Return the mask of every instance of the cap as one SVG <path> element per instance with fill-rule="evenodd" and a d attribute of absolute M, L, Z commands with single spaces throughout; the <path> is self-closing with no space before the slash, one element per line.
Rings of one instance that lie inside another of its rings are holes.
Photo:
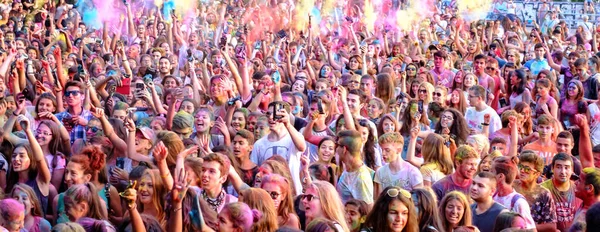
<path fill-rule="evenodd" d="M 154 141 L 155 139 L 155 135 L 153 130 L 147 127 L 141 127 L 136 129 L 136 133 L 140 133 L 143 137 L 151 141 Z"/>

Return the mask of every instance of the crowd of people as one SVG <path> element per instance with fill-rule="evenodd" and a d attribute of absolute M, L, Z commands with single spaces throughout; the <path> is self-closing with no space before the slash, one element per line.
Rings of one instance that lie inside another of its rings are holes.
<path fill-rule="evenodd" d="M 494 0 L 494 20 L 467 18 L 459 11 L 461 1 L 428 1 L 432 17 L 422 18 L 409 28 L 380 19 L 412 6 L 410 1 L 345 1 L 317 0 L 306 10 L 307 1 L 198 1 L 189 6 L 188 12 L 168 5 L 190 1 L 156 3 L 139 0 L 109 1 L 114 12 L 125 12 L 114 21 L 89 22 L 89 1 L 51 0 L 3 0 L 0 7 L 0 231 L 172 231 L 269 231 L 407 232 L 594 231 L 600 224 L 600 144 L 600 58 L 599 47 L 600 27 L 583 18 L 576 29 L 569 28 L 558 11 L 541 12 L 539 22 L 528 28 L 514 13 L 519 11 L 511 0 Z"/>

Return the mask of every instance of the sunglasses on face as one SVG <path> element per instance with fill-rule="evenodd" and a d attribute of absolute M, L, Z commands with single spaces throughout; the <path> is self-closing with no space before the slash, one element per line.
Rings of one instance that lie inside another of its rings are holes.
<path fill-rule="evenodd" d="M 531 173 L 532 171 L 536 171 L 535 170 L 527 166 L 526 166 L 519 164 L 518 166 L 519 170 L 520 170 L 525 173 Z"/>
<path fill-rule="evenodd" d="M 281 194 L 282 193 L 274 192 L 275 191 L 271 192 L 266 191 L 268 192 L 266 193 L 269 193 L 270 197 L 274 200 L 276 200 Z"/>
<path fill-rule="evenodd" d="M 416 71 L 416 68 L 407 68 L 408 71 Z"/>
<path fill-rule="evenodd" d="M 88 127 L 88 128 L 91 132 L 95 133 L 102 130 L 103 129 L 101 129 L 97 127 Z"/>
<path fill-rule="evenodd" d="M 310 194 L 303 194 L 302 196 L 301 194 L 301 199 L 310 202 L 314 199 L 320 199 L 320 198 L 314 195 Z"/>
<path fill-rule="evenodd" d="M 422 94 L 427 93 L 427 90 L 424 90 L 422 89 L 418 91 L 420 92 L 418 93 L 424 93 Z"/>
<path fill-rule="evenodd" d="M 443 96 L 442 93 L 439 92 L 435 92 L 434 91 L 433 96 L 442 97 Z"/>
<path fill-rule="evenodd" d="M 74 96 L 78 96 L 82 93 L 79 91 L 66 91 L 65 94 L 66 97 L 68 97 L 72 95 Z"/>

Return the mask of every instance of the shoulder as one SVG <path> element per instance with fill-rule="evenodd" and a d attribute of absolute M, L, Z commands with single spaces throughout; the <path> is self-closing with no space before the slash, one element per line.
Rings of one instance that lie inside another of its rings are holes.
<path fill-rule="evenodd" d="M 45 219 L 44 218 L 40 218 L 39 224 L 40 222 L 39 227 L 40 231 L 51 231 L 52 227 L 50 223 Z"/>

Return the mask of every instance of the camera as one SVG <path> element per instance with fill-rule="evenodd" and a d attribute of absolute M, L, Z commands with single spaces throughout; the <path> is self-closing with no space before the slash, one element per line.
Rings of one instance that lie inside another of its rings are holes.
<path fill-rule="evenodd" d="M 237 102 L 235 101 L 240 101 L 241 99 L 241 97 L 240 96 L 236 96 L 236 97 L 229 99 L 227 103 L 229 106 L 233 105 Z"/>

